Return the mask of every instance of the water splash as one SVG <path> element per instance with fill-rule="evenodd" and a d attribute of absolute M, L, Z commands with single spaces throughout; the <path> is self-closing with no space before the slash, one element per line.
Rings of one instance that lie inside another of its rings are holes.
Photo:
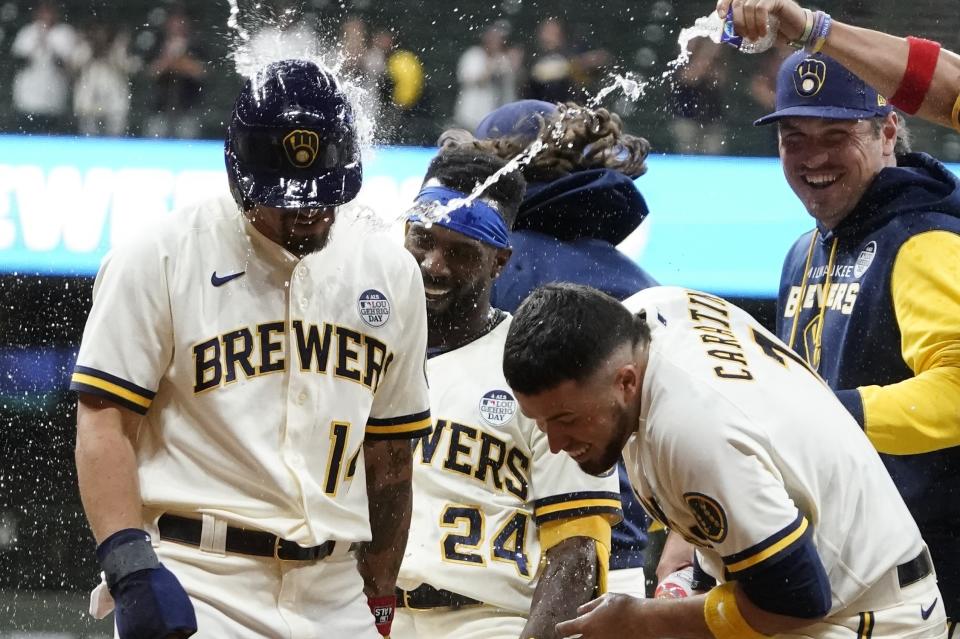
<path fill-rule="evenodd" d="M 692 40 L 699 38 L 708 38 L 715 43 L 720 43 L 723 30 L 723 22 L 717 13 L 713 12 L 707 15 L 696 19 L 693 26 L 682 29 L 678 37 L 678 44 L 681 52 L 676 59 L 667 64 L 669 73 L 684 65 L 689 61 L 691 53 L 689 45 Z"/>
<path fill-rule="evenodd" d="M 635 102 L 644 96 L 650 81 L 638 77 L 637 75 L 628 71 L 625 75 L 615 74 L 608 75 L 612 79 L 612 83 L 607 86 L 600 89 L 595 96 L 588 100 L 587 106 L 593 108 L 597 107 L 606 96 L 618 89 L 622 90 L 625 97 L 631 101 Z"/>
<path fill-rule="evenodd" d="M 452 199 L 445 205 L 434 203 L 418 208 L 413 212 L 425 226 L 429 227 L 434 223 L 448 218 L 451 212 L 460 208 L 468 206 L 505 175 L 517 170 L 529 163 L 549 145 L 539 138 L 531 143 L 521 152 L 510 160 L 501 168 L 475 187 L 466 197 Z M 547 137 L 558 143 L 562 139 L 565 132 L 565 116 L 553 123 Z M 579 113 L 579 109 L 567 109 L 564 114 L 573 115 Z"/>
<path fill-rule="evenodd" d="M 445 205 L 436 202 L 417 209 L 413 212 L 428 229 L 434 223 L 447 219 L 451 212 L 464 207 L 468 207 L 490 187 L 498 182 L 503 176 L 519 169 L 528 163 L 547 146 L 542 140 L 537 139 L 500 169 L 488 177 L 485 181 L 474 188 L 466 197 L 452 199 Z"/>
<path fill-rule="evenodd" d="M 301 59 L 313 62 L 336 77 L 353 110 L 355 131 L 363 162 L 370 162 L 374 158 L 379 103 L 373 90 L 363 79 L 344 72 L 345 55 L 339 47 L 325 45 L 323 35 L 306 26 L 307 20 L 298 19 L 299 7 L 287 7 L 276 18 L 265 14 L 263 5 L 258 3 L 249 10 L 241 11 L 237 0 L 228 0 L 230 10 L 227 25 L 236 35 L 230 46 L 230 56 L 239 75 L 255 81 L 259 70 L 273 62 L 286 59 Z"/>
<path fill-rule="evenodd" d="M 363 79 L 344 72 L 346 57 L 340 47 L 323 45 L 319 35 L 303 26 L 306 21 L 291 19 L 296 9 L 286 9 L 279 20 L 260 15 L 263 5 L 259 2 L 249 11 L 241 11 L 237 0 L 228 0 L 230 11 L 227 26 L 237 34 L 230 48 L 236 70 L 243 77 L 255 79 L 257 70 L 272 62 L 292 58 L 306 59 L 327 70 L 339 79 L 342 88 L 353 108 L 362 161 L 367 162 L 373 159 L 379 106 L 375 93 Z M 678 39 L 681 51 L 661 75 L 648 79 L 631 72 L 609 74 L 610 82 L 585 102 L 587 109 L 597 108 L 611 94 L 620 90 L 626 99 L 635 102 L 641 99 L 653 84 L 662 84 L 690 59 L 689 42 L 698 37 L 707 37 L 719 41 L 719 33 L 711 22 L 711 15 L 697 20 L 693 26 L 682 30 Z M 529 163 L 549 145 L 549 138 L 558 143 L 565 135 L 565 117 L 554 122 L 547 136 L 536 140 L 463 198 L 454 199 L 447 204 L 419 207 L 415 212 L 427 226 L 444 219 L 454 210 L 469 205 L 503 177 Z M 388 225 L 407 218 L 405 213 L 383 219 Z M 361 210 L 372 214 L 371 219 L 378 217 L 368 207 L 356 206 Z M 566 113 L 572 116 L 580 110 L 567 108 Z"/>
<path fill-rule="evenodd" d="M 682 29 L 678 37 L 678 43 L 680 52 L 676 58 L 665 65 L 665 69 L 660 75 L 649 79 L 645 79 L 633 73 L 629 72 L 623 75 L 617 74 L 610 74 L 611 83 L 603 87 L 587 102 L 587 106 L 595 108 L 609 95 L 619 89 L 628 100 L 635 102 L 644 96 L 651 86 L 660 86 L 668 80 L 682 67 L 688 63 L 691 56 L 690 43 L 693 39 L 705 37 L 716 43 L 720 42 L 724 22 L 714 13 L 696 19 L 694 25 Z"/>
<path fill-rule="evenodd" d="M 230 8 L 227 24 L 230 29 L 234 30 L 239 38 L 244 42 L 249 41 L 250 37 L 248 32 L 243 28 L 239 21 L 239 16 L 240 12 L 238 4 L 238 0 L 228 0 Z"/>

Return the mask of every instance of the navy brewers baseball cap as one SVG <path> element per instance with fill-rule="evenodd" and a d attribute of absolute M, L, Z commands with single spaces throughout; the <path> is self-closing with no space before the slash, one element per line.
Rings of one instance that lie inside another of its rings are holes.
<path fill-rule="evenodd" d="M 894 110 L 883 96 L 831 57 L 821 54 L 811 54 L 801 50 L 788 57 L 781 66 L 777 76 L 776 95 L 776 111 L 755 121 L 754 126 L 766 125 L 787 117 L 805 117 L 848 120 L 882 117 Z"/>
<path fill-rule="evenodd" d="M 536 100 L 520 100 L 500 107 L 489 113 L 477 126 L 474 136 L 479 139 L 488 139 L 504 137 L 519 137 L 526 142 L 531 142 L 539 135 L 540 118 L 544 119 L 557 112 L 557 105 L 548 102 Z"/>

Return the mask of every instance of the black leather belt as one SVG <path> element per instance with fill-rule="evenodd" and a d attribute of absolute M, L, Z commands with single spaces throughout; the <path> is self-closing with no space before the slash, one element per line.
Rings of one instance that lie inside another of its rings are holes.
<path fill-rule="evenodd" d="M 293 542 L 263 531 L 227 527 L 225 550 L 228 552 L 273 558 L 290 561 L 317 561 L 325 558 L 332 553 L 335 542 L 331 540 L 315 547 L 303 547 Z M 158 524 L 161 539 L 192 545 L 199 546 L 201 541 L 202 525 L 201 520 L 165 514 L 160 517 Z"/>
<path fill-rule="evenodd" d="M 899 585 L 903 587 L 919 581 L 928 576 L 933 571 L 932 561 L 927 548 L 924 548 L 918 556 L 911 560 L 897 566 Z"/>
<path fill-rule="evenodd" d="M 448 607 L 455 610 L 464 606 L 477 605 L 482 605 L 481 601 L 446 590 L 434 588 L 427 584 L 423 584 L 416 589 L 408 591 L 397 588 L 397 608 L 430 609 L 444 607 Z"/>

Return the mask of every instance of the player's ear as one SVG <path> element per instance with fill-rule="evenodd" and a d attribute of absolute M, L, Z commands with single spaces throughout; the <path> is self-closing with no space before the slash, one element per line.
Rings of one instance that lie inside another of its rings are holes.
<path fill-rule="evenodd" d="M 893 156 L 895 152 L 899 129 L 902 124 L 898 113 L 894 111 L 886 115 L 882 123 L 880 131 L 883 154 L 886 157 Z"/>
<path fill-rule="evenodd" d="M 623 395 L 625 400 L 629 401 L 639 393 L 641 389 L 642 379 L 639 374 L 636 364 L 632 363 L 622 365 L 617 371 L 615 378 L 615 384 L 618 391 Z"/>
<path fill-rule="evenodd" d="M 496 279 L 502 272 L 512 255 L 512 248 L 507 247 L 505 248 L 498 248 L 495 257 L 494 264 L 494 268 L 491 274 L 491 279 Z"/>

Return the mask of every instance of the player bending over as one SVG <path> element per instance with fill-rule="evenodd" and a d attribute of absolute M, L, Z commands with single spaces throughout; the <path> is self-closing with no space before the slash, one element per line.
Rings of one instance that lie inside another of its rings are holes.
<path fill-rule="evenodd" d="M 701 568 L 723 583 L 705 594 L 682 599 L 645 600 L 610 594 L 582 606 L 577 619 L 557 624 L 558 635 L 597 638 L 749 639 L 767 636 L 831 639 L 862 637 L 946 638 L 946 618 L 929 555 L 917 527 L 875 450 L 858 425 L 821 379 L 792 351 L 743 311 L 712 295 L 679 288 L 648 288 L 622 303 L 594 289 L 572 285 L 548 285 L 532 293 L 517 311 L 504 347 L 504 372 L 525 413 L 547 433 L 552 452 L 565 452 L 589 473 L 603 474 L 616 463 L 621 448 L 634 490 L 651 515 L 696 546 Z"/>

